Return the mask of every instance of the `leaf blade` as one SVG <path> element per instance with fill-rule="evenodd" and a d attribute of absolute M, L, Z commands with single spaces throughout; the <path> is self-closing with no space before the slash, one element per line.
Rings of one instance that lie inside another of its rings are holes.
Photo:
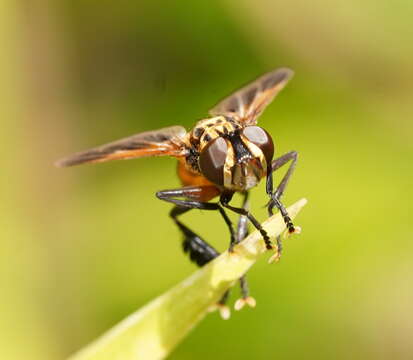
<path fill-rule="evenodd" d="M 266 251 L 264 243 L 259 232 L 255 231 L 234 248 L 235 252 L 231 254 L 225 252 L 189 277 L 126 318 L 95 341 L 68 359 L 71 360 L 107 360 L 112 359 L 132 360 L 143 359 L 148 360 L 165 358 L 190 331 L 196 325 L 205 317 L 211 305 L 217 302 L 228 288 L 252 266 L 260 255 Z M 285 225 L 279 213 L 265 221 L 262 225 L 267 231 L 270 237 L 274 237 L 282 233 L 285 229 Z M 291 218 L 294 218 L 306 203 L 306 199 L 301 199 L 287 209 Z"/>

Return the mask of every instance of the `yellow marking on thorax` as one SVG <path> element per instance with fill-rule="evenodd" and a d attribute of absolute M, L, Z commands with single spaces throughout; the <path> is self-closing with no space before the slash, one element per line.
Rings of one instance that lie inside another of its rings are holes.
<path fill-rule="evenodd" d="M 218 137 L 224 134 L 228 134 L 236 130 L 236 125 L 228 121 L 223 117 L 217 117 L 219 118 L 214 118 L 204 124 L 204 131 L 199 140 L 199 151 L 202 151 L 205 146 L 213 140 Z"/>

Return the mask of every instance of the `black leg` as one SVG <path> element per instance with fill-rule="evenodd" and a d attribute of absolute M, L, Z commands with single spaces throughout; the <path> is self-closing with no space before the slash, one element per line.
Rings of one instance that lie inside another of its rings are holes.
<path fill-rule="evenodd" d="M 248 297 L 249 295 L 249 289 L 248 284 L 246 280 L 246 275 L 245 275 L 241 277 L 239 281 L 240 281 L 241 294 L 244 299 Z"/>
<path fill-rule="evenodd" d="M 273 208 L 277 207 L 282 215 L 289 233 L 294 233 L 296 230 L 285 208 L 280 200 L 283 194 L 296 165 L 298 154 L 296 151 L 291 151 L 272 161 L 271 166 L 267 173 L 267 179 L 266 188 L 268 195 L 272 198 L 268 204 L 268 212 L 270 216 L 273 215 Z M 273 173 L 291 160 L 291 162 L 286 173 L 274 191 L 273 190 Z M 278 261 L 282 252 L 282 243 L 280 235 L 276 237 L 277 245 L 277 255 L 269 260 L 271 261 L 275 260 Z"/>
<path fill-rule="evenodd" d="M 237 229 L 236 244 L 237 244 L 243 240 L 248 234 L 248 220 L 247 216 L 243 215 L 240 215 L 238 222 Z M 249 193 L 245 191 L 242 207 L 243 209 L 248 210 L 248 201 Z"/>
<path fill-rule="evenodd" d="M 170 215 L 184 236 L 183 247 L 184 252 L 188 253 L 191 260 L 201 267 L 203 266 L 219 255 L 220 253 L 180 221 L 177 217 L 194 208 L 204 210 L 219 210 L 230 230 L 231 236 L 230 250 L 237 243 L 243 240 L 248 234 L 248 218 L 251 222 L 252 215 L 248 216 L 247 206 L 248 196 L 248 192 L 244 193 L 243 208 L 246 212 L 241 214 L 238 224 L 236 237 L 234 233 L 231 222 L 224 210 L 219 204 L 203 202 L 192 199 L 195 188 L 184 188 L 180 189 L 161 191 L 156 194 L 158 198 L 175 204 L 175 207 L 171 210 Z M 236 302 L 236 309 L 239 310 L 246 304 L 252 307 L 255 307 L 255 301 L 248 293 L 248 286 L 244 274 L 240 279 L 242 298 Z M 230 315 L 230 311 L 226 304 L 231 290 L 227 290 L 216 305 L 220 312 L 222 318 L 227 319 Z M 183 197 L 190 198 L 190 200 L 179 200 L 174 197 Z M 197 188 L 198 192 L 203 190 L 201 188 Z M 258 222 L 254 219 L 257 224 Z"/>
<path fill-rule="evenodd" d="M 245 273 L 239 280 L 240 284 L 241 292 L 241 298 L 236 301 L 234 306 L 235 310 L 239 310 L 243 308 L 247 304 L 252 307 L 254 307 L 256 303 L 254 298 L 249 295 L 249 289 Z M 248 233 L 248 219 L 246 215 L 240 215 L 238 222 L 237 231 L 237 244 L 243 240 L 247 237 Z M 245 192 L 242 207 L 243 209 L 248 210 L 248 192 Z"/>
<path fill-rule="evenodd" d="M 248 284 L 246 278 L 245 274 L 239 279 L 241 291 L 241 298 L 236 301 L 234 306 L 235 310 L 240 310 L 247 304 L 252 307 L 255 307 L 256 303 L 255 299 L 249 296 L 249 291 Z M 237 226 L 236 244 L 240 243 L 243 240 L 247 237 L 248 233 L 248 218 L 244 215 L 240 215 Z M 248 201 L 249 193 L 245 191 L 243 201 L 242 208 L 246 210 L 248 209 Z M 225 304 L 230 294 L 230 290 L 228 290 L 221 299 L 218 304 L 218 306 Z M 224 312 L 220 309 L 222 317 L 229 314 Z"/>
<path fill-rule="evenodd" d="M 188 254 L 191 260 L 201 267 L 219 255 L 219 252 L 206 242 L 198 235 L 191 230 L 176 217 L 190 210 L 190 208 L 186 208 L 178 206 L 176 206 L 171 210 L 170 215 L 181 231 L 184 236 L 184 240 L 182 244 L 184 252 Z"/>
<path fill-rule="evenodd" d="M 184 252 L 189 254 L 191 261 L 192 259 L 200 268 L 221 254 L 185 225 L 177 219 L 178 216 L 192 209 L 178 206 L 175 206 L 170 213 L 170 215 L 184 235 L 183 248 Z M 223 319 L 228 319 L 230 316 L 230 310 L 226 303 L 230 294 L 230 290 L 227 290 L 216 305 Z"/>
<path fill-rule="evenodd" d="M 272 161 L 271 168 L 271 174 L 278 169 L 284 165 L 291 160 L 291 163 L 286 173 L 278 185 L 274 194 L 279 200 L 283 194 L 285 189 L 296 166 L 298 155 L 297 151 L 291 151 L 276 159 Z M 272 185 L 269 193 L 272 193 Z M 272 183 L 272 177 L 271 180 Z M 268 193 L 268 187 L 267 190 Z M 268 186 L 268 181 L 267 184 Z"/>
<path fill-rule="evenodd" d="M 266 190 L 271 199 L 268 205 L 268 210 L 270 217 L 273 213 L 273 208 L 276 207 L 280 210 L 289 231 L 290 232 L 294 232 L 294 227 L 288 214 L 285 208 L 280 201 L 280 199 L 290 178 L 293 171 L 294 171 L 297 159 L 297 152 L 292 151 L 273 161 L 267 173 Z M 273 188 L 273 172 L 275 171 L 288 162 L 288 161 L 292 161 L 286 173 L 282 179 L 280 183 L 274 193 Z"/>
<path fill-rule="evenodd" d="M 155 195 L 160 199 L 173 203 L 176 206 L 171 210 L 170 215 L 184 236 L 183 247 L 184 252 L 188 253 L 191 260 L 201 267 L 221 254 L 199 236 L 191 230 L 178 219 L 179 215 L 183 214 L 192 209 L 211 210 L 218 210 L 223 217 L 230 230 L 231 236 L 231 244 L 235 243 L 236 240 L 232 224 L 224 210 L 219 204 L 203 202 L 194 200 L 195 196 L 200 197 L 203 191 L 202 187 L 192 187 L 180 189 L 160 191 Z M 230 316 L 230 310 L 226 303 L 231 290 L 227 290 L 216 305 L 223 319 L 228 319 Z M 192 199 L 190 200 L 179 200 L 174 198 L 181 197 Z"/>
<path fill-rule="evenodd" d="M 230 202 L 233 196 L 233 193 L 225 193 L 221 195 L 220 200 L 222 206 L 231 210 L 240 215 L 243 215 L 247 217 L 249 221 L 253 224 L 255 228 L 259 230 L 263 238 L 266 245 L 267 249 L 271 250 L 273 248 L 269 237 L 267 233 L 262 227 L 261 225 L 249 211 L 243 208 L 239 208 L 229 205 L 229 200 Z"/>
<path fill-rule="evenodd" d="M 194 195 L 194 190 L 198 190 L 197 196 L 203 191 L 203 187 L 190 187 L 186 188 L 160 191 L 155 194 L 160 199 L 174 204 L 181 208 L 195 209 L 206 210 L 218 210 L 227 225 L 230 232 L 231 240 L 231 244 L 236 241 L 233 227 L 231 221 L 223 208 L 220 204 L 216 203 L 204 202 L 196 200 L 191 199 Z M 182 197 L 191 200 L 186 200 L 176 199 L 176 197 Z"/>
<path fill-rule="evenodd" d="M 240 215 L 237 226 L 237 234 L 236 243 L 239 243 L 247 237 L 248 233 L 248 218 L 244 215 Z M 240 278 L 240 282 L 241 292 L 242 298 L 247 298 L 249 293 L 248 289 L 248 285 L 246 279 L 246 275 L 244 275 Z M 242 207 L 243 209 L 248 210 L 248 201 L 249 193 L 245 191 Z"/>

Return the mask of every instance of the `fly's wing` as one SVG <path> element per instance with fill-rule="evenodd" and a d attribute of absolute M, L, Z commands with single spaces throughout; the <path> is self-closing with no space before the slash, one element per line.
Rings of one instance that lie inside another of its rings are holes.
<path fill-rule="evenodd" d="M 141 133 L 104 145 L 84 151 L 76 153 L 68 157 L 62 159 L 55 163 L 59 167 L 71 166 L 86 163 L 92 163 L 103 162 L 111 160 L 139 158 L 139 157 L 160 156 L 168 155 L 175 157 L 180 157 L 185 155 L 185 148 L 182 140 L 186 133 L 185 129 L 179 125 L 166 128 Z"/>
<path fill-rule="evenodd" d="M 215 107 L 210 110 L 210 114 L 214 116 L 221 115 L 226 115 L 235 117 L 242 123 L 246 125 L 256 125 L 258 117 L 265 108 L 284 87 L 294 74 L 293 71 L 287 68 L 279 68 L 263 75 L 254 81 L 240 89 L 231 95 L 219 102 Z"/>

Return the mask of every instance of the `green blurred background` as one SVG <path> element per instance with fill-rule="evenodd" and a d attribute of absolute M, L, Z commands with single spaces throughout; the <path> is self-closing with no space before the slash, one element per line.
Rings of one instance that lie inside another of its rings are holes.
<path fill-rule="evenodd" d="M 189 275 L 196 269 L 181 253 L 179 233 L 167 215 L 171 206 L 154 198 L 155 191 L 178 186 L 174 159 L 146 159 L 56 170 L 52 165 L 56 159 L 73 152 L 145 130 L 182 123 L 188 130 L 210 107 L 233 90 L 266 71 L 281 66 L 290 66 L 297 75 L 261 118 L 259 123 L 273 135 L 279 155 L 293 149 L 300 152 L 299 164 L 287 191 L 285 204 L 306 196 L 310 202 L 296 221 L 303 229 L 303 234 L 285 242 L 285 254 L 280 264 L 269 266 L 263 258 L 249 273 L 251 292 L 257 300 L 258 308 L 234 313 L 230 321 L 222 321 L 216 313 L 207 317 L 174 352 L 170 359 L 411 359 L 413 355 L 413 275 L 412 184 L 413 2 L 405 0 L 385 1 L 268 0 L 182 1 L 6 1 L 0 2 L 0 74 L 2 170 L 0 277 L 1 281 L 0 352 L 1 359 L 61 359 L 83 346 L 136 309 Z M 183 218 L 221 250 L 228 244 L 227 229 L 217 214 L 194 212 Z M 252 209 L 264 221 L 265 190 L 262 185 L 253 191 Z"/>

